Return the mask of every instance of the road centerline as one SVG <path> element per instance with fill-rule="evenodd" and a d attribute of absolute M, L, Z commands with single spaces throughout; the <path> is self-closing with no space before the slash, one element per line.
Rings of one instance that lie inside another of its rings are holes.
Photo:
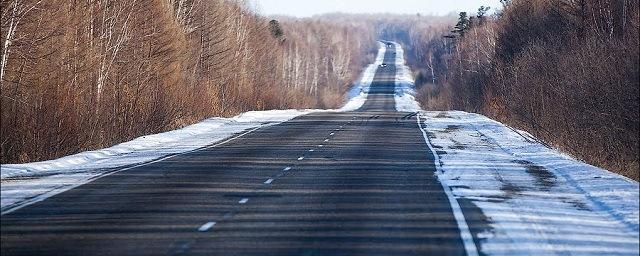
<path fill-rule="evenodd" d="M 212 221 L 210 222 L 208 222 L 200 226 L 197 230 L 201 232 L 205 232 L 211 229 L 216 223 L 217 222 Z"/>

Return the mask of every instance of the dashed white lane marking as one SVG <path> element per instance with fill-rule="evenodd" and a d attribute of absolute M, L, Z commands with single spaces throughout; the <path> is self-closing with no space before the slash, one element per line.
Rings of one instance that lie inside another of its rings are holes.
<path fill-rule="evenodd" d="M 270 178 L 268 179 L 262 183 L 266 184 L 270 184 L 275 180 L 272 178 Z"/>
<path fill-rule="evenodd" d="M 217 222 L 208 222 L 204 224 L 198 228 L 198 231 L 203 232 L 207 231 L 213 227 L 216 223 Z"/>
<path fill-rule="evenodd" d="M 328 135 L 334 135 L 336 133 L 332 132 Z"/>
<path fill-rule="evenodd" d="M 244 204 L 248 202 L 250 200 L 247 198 L 243 198 L 237 202 L 240 204 Z"/>
<path fill-rule="evenodd" d="M 291 167 L 286 167 L 282 170 L 287 171 L 291 170 Z"/>
<path fill-rule="evenodd" d="M 312 149 L 307 150 L 310 152 L 314 152 L 316 150 Z"/>
<path fill-rule="evenodd" d="M 329 140 L 330 139 L 325 139 L 324 142 L 328 142 Z"/>
<path fill-rule="evenodd" d="M 301 156 L 300 158 L 299 156 L 297 160 L 303 160 L 304 158 L 304 156 Z"/>
<path fill-rule="evenodd" d="M 166 156 L 146 162 L 141 163 L 111 172 L 107 172 L 103 174 L 95 176 L 73 185 L 69 186 L 63 186 L 40 195 L 36 196 L 21 203 L 15 204 L 15 206 L 10 206 L 0 212 L 0 215 L 4 215 L 15 211 L 25 207 L 42 201 L 52 196 L 78 187 L 91 182 L 100 178 L 136 168 L 146 166 L 178 156 L 188 154 L 206 149 L 218 147 L 248 134 L 265 126 L 258 126 L 234 137 L 229 138 L 218 143 L 211 145 L 184 152 Z"/>

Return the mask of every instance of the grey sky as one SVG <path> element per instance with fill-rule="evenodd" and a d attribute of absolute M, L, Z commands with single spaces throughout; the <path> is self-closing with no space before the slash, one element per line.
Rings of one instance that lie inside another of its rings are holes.
<path fill-rule="evenodd" d="M 479 6 L 491 6 L 493 10 L 501 6 L 500 0 L 252 0 L 257 2 L 257 8 L 263 15 L 287 15 L 301 17 L 306 17 L 318 14 L 333 12 L 360 13 L 393 13 L 416 14 L 416 13 L 442 15 L 462 11 L 475 12 Z"/>

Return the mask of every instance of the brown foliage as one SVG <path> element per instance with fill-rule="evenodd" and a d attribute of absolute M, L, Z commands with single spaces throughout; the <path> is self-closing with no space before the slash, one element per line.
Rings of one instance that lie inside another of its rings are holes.
<path fill-rule="evenodd" d="M 1 23 L 2 60 L 1 91 L 1 163 L 45 160 L 85 150 L 105 147 L 143 135 L 173 129 L 196 122 L 210 116 L 229 116 L 243 111 L 281 108 L 334 107 L 342 103 L 342 94 L 355 76 L 365 56 L 375 48 L 371 32 L 346 24 L 295 19 L 280 21 L 284 35 L 274 35 L 269 20 L 256 14 L 240 1 L 222 0 L 94 0 L 72 1 L 50 0 L 3 0 Z"/>
<path fill-rule="evenodd" d="M 570 1 L 554 0 L 520 1 L 514 0 L 497 16 L 481 24 L 476 18 L 463 36 L 456 35 L 451 41 L 455 47 L 443 57 L 448 60 L 447 67 L 448 79 L 439 83 L 440 89 L 423 91 L 423 105 L 459 109 L 482 113 L 531 132 L 540 138 L 588 162 L 622 174 L 635 180 L 639 179 L 638 165 L 640 121 L 639 96 L 639 12 L 638 1 L 580 0 Z M 452 105 L 434 104 L 428 101 L 450 101 Z"/>

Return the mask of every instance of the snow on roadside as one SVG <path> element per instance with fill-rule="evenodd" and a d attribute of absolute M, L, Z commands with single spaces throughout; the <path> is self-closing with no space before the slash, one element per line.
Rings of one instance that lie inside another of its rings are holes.
<path fill-rule="evenodd" d="M 639 253 L 638 219 L 639 209 L 639 188 L 638 183 L 602 169 L 581 162 L 548 148 L 534 140 L 532 136 L 513 129 L 481 115 L 459 111 L 422 112 L 424 128 L 440 159 L 442 173 L 438 175 L 440 181 L 452 190 L 453 195 L 459 200 L 468 200 L 480 209 L 489 223 L 489 227 L 477 232 L 482 252 L 491 255 L 505 255 L 523 254 L 528 255 L 551 254 L 571 255 L 576 254 L 635 255 Z"/>
<path fill-rule="evenodd" d="M 393 42 L 396 50 L 395 63 L 396 67 L 395 90 L 395 94 L 396 110 L 402 112 L 416 112 L 421 110 L 419 103 L 415 99 L 416 92 L 415 89 L 414 80 L 412 76 L 411 71 L 409 67 L 405 65 L 404 52 L 400 44 Z"/>
<path fill-rule="evenodd" d="M 275 124 L 318 110 L 273 110 L 269 111 L 256 111 L 246 112 L 232 118 L 210 118 L 195 124 L 180 129 L 152 135 L 143 136 L 108 148 L 84 152 L 47 161 L 22 164 L 4 164 L 0 166 L 2 182 L 1 191 L 1 205 L 3 214 L 10 209 L 33 202 L 39 201 L 77 186 L 115 170 L 163 158 L 168 156 L 196 150 L 247 130 Z"/>
<path fill-rule="evenodd" d="M 339 111 L 353 111 L 359 109 L 363 105 L 367 98 L 371 83 L 372 83 L 377 69 L 379 65 L 383 63 L 384 57 L 386 50 L 386 46 L 384 43 L 378 42 L 379 46 L 377 55 L 375 61 L 371 64 L 366 67 L 362 74 L 360 79 L 351 87 L 346 96 L 348 101 Z"/>
<path fill-rule="evenodd" d="M 273 110 L 269 111 L 253 111 L 244 113 L 232 118 L 210 118 L 195 124 L 180 129 L 157 134 L 143 136 L 108 148 L 83 152 L 53 160 L 23 164 L 2 164 L 1 180 L 13 178 L 45 176 L 70 171 L 82 171 L 88 169 L 100 169 L 111 168 L 149 161 L 167 155 L 193 150 L 210 144 L 239 132 L 262 125 L 262 123 L 276 123 L 285 121 L 300 115 L 312 112 L 314 110 Z"/>
<path fill-rule="evenodd" d="M 144 136 L 108 148 L 84 152 L 47 161 L 19 164 L 0 164 L 1 191 L 0 202 L 3 214 L 28 204 L 42 200 L 85 183 L 116 170 L 199 149 L 223 140 L 241 132 L 283 122 L 305 114 L 321 111 L 351 111 L 360 108 L 366 99 L 369 88 L 373 80 L 377 67 L 382 63 L 386 47 L 381 42 L 375 62 L 367 67 L 360 78 L 349 92 L 346 105 L 336 110 L 284 110 L 254 111 L 246 112 L 232 118 L 210 118 L 198 123 L 180 129 L 162 133 Z"/>
<path fill-rule="evenodd" d="M 414 99 L 415 91 L 411 74 L 404 63 L 401 47 L 396 44 L 396 63 L 397 67 L 395 100 L 397 111 L 421 112 L 418 116 L 429 141 L 439 158 L 439 170 L 436 174 L 445 187 L 449 188 L 467 216 L 467 221 L 482 254 L 494 255 L 639 255 L 639 225 L 640 191 L 638 182 L 576 160 L 541 144 L 531 135 L 523 131 L 519 131 L 481 115 L 459 111 L 423 111 Z M 482 216 L 477 216 L 466 201 L 479 209 Z"/>

